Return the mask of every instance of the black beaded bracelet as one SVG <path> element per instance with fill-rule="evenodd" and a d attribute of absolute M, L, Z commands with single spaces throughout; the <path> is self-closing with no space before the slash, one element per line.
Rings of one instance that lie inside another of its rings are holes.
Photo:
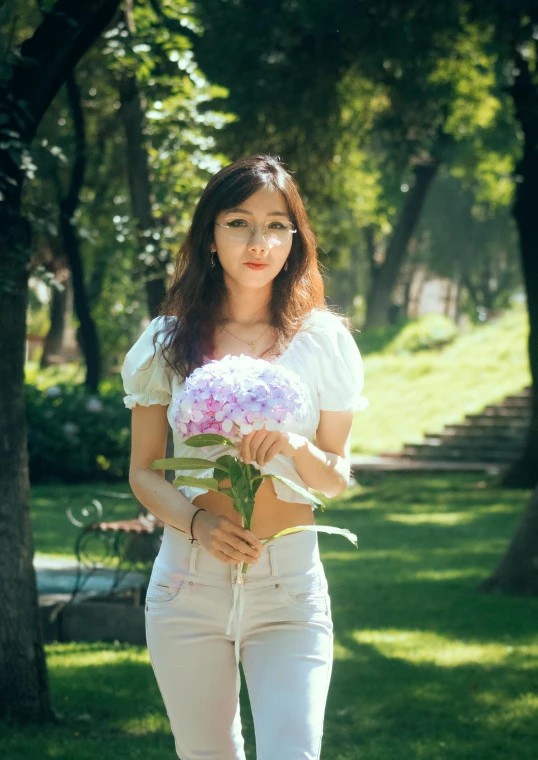
<path fill-rule="evenodd" d="M 193 535 L 193 525 L 194 519 L 196 515 L 200 511 L 207 511 L 203 508 L 199 508 L 192 516 L 190 530 L 192 538 L 190 540 L 191 543 L 194 543 L 195 539 Z"/>

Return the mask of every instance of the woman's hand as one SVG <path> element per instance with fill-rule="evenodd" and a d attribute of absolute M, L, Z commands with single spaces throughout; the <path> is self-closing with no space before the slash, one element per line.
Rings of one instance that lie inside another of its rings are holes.
<path fill-rule="evenodd" d="M 224 563 L 235 564 L 246 562 L 252 564 L 257 562 L 264 545 L 252 532 L 233 522 L 226 516 L 205 511 L 196 513 L 192 530 L 195 538 L 209 553 Z"/>
<path fill-rule="evenodd" d="M 269 431 L 264 427 L 244 436 L 238 446 L 239 456 L 245 464 L 252 464 L 261 466 L 265 465 L 273 459 L 276 454 L 281 454 L 287 457 L 294 458 L 298 450 L 307 443 L 307 439 L 303 436 L 293 433 L 285 433 L 278 431 Z"/>

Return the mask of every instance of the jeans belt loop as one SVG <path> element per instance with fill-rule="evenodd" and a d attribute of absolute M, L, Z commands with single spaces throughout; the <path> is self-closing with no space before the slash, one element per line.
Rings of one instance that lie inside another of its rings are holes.
<path fill-rule="evenodd" d="M 277 561 L 274 544 L 268 546 L 269 555 L 271 568 L 271 576 L 279 576 Z"/>
<path fill-rule="evenodd" d="M 193 544 L 191 549 L 190 560 L 189 570 L 189 574 L 193 575 L 196 574 L 196 562 L 197 554 L 200 548 L 200 545 L 195 545 Z"/>

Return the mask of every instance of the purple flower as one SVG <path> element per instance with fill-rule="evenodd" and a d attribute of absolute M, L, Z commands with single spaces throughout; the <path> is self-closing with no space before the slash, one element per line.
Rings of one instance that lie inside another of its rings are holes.
<path fill-rule="evenodd" d="M 269 430 L 283 429 L 290 420 L 302 420 L 307 413 L 308 391 L 299 375 L 283 366 L 242 354 L 238 356 L 228 355 L 219 360 L 213 360 L 193 371 L 186 380 L 182 394 L 172 404 L 172 418 L 177 433 L 184 438 L 204 433 L 216 433 L 227 437 L 236 442 L 253 430 L 258 430 L 265 426 Z"/>

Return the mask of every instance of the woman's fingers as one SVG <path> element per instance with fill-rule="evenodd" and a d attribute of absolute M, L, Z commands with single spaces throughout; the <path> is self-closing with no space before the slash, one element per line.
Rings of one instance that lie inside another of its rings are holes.
<path fill-rule="evenodd" d="M 281 437 L 282 434 L 278 431 L 267 431 L 264 427 L 260 430 L 249 434 L 243 438 L 239 453 L 241 460 L 247 464 L 254 462 L 261 466 L 265 465 L 269 461 L 274 457 L 274 453 L 267 455 L 270 450 L 278 450 Z"/>
<path fill-rule="evenodd" d="M 258 551 L 255 549 L 248 543 L 234 536 L 230 536 L 225 539 L 227 543 L 226 550 L 231 549 L 235 551 L 231 556 L 236 557 L 238 561 L 243 559 L 247 560 L 253 559 L 257 560 L 259 555 Z"/>
<path fill-rule="evenodd" d="M 264 544 L 249 530 L 233 523 L 231 523 L 232 533 L 242 540 L 249 546 L 251 546 L 260 551 L 264 550 Z"/>
<path fill-rule="evenodd" d="M 250 554 L 246 554 L 239 549 L 235 547 L 231 544 L 223 543 L 220 548 L 220 551 L 228 557 L 235 563 L 241 562 L 254 563 L 257 561 L 257 558 Z"/>
<path fill-rule="evenodd" d="M 273 458 L 274 454 L 270 454 L 271 449 L 278 447 L 278 439 L 273 435 L 268 435 L 260 444 L 257 450 L 254 455 L 258 463 L 262 466 L 264 465 Z"/>
<path fill-rule="evenodd" d="M 250 448 L 250 444 L 252 439 L 252 432 L 246 436 L 243 437 L 240 450 L 240 454 L 242 459 L 245 463 L 249 463 L 252 461 L 252 457 Z"/>

